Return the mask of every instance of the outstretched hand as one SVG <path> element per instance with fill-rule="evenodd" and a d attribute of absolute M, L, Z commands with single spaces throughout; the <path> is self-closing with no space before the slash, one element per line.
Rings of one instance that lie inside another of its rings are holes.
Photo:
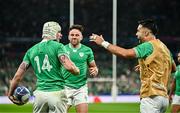
<path fill-rule="evenodd" d="M 96 34 L 92 34 L 90 37 L 90 41 L 92 41 L 96 43 L 97 45 L 101 45 L 104 40 L 103 36 L 101 34 L 100 36 Z"/>

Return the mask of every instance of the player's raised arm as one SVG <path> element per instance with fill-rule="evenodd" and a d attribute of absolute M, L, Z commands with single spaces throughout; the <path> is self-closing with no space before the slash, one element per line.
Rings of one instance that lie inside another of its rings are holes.
<path fill-rule="evenodd" d="M 69 59 L 70 58 L 65 55 L 61 55 L 60 57 L 59 55 L 59 59 L 63 66 L 70 72 L 75 75 L 79 75 L 80 74 L 80 70 L 75 66 L 75 64 Z"/>
<path fill-rule="evenodd" d="M 110 42 L 105 41 L 102 35 L 100 35 L 100 36 L 96 34 L 92 34 L 90 37 L 90 41 L 92 41 L 96 43 L 98 45 L 102 46 L 103 47 L 113 54 L 114 54 L 121 57 L 128 58 L 135 58 L 136 57 L 135 50 L 133 49 L 126 49 L 115 45 L 108 43 Z"/>

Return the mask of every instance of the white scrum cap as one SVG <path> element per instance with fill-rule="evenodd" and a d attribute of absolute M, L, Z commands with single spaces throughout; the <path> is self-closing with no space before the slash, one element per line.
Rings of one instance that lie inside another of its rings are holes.
<path fill-rule="evenodd" d="M 61 27 L 58 23 L 53 21 L 48 21 L 50 22 L 47 22 L 43 25 L 42 38 L 47 37 L 48 37 L 54 40 L 55 38 L 56 40 L 56 36 L 57 32 L 60 32 L 61 31 Z"/>

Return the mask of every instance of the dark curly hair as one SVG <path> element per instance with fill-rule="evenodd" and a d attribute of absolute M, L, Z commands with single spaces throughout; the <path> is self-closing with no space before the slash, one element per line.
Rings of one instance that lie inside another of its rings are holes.
<path fill-rule="evenodd" d="M 155 35 L 157 35 L 158 31 L 158 28 L 156 23 L 154 19 L 146 19 L 138 21 L 138 24 L 140 24 L 144 27 L 149 28 L 147 29 L 151 30 L 151 32 Z"/>
<path fill-rule="evenodd" d="M 72 29 L 78 29 L 82 34 L 84 31 L 84 30 L 83 26 L 78 24 L 76 24 L 72 25 L 69 29 L 70 32 Z"/>

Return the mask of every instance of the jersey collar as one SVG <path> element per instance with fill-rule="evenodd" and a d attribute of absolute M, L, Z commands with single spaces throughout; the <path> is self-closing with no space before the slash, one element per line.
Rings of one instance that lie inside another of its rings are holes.
<path fill-rule="evenodd" d="M 77 49 L 81 48 L 81 43 L 79 43 L 79 47 L 75 48 L 73 47 L 71 43 L 69 43 L 69 48 L 73 49 Z"/>
<path fill-rule="evenodd" d="M 77 52 L 78 49 L 81 48 L 81 43 L 79 43 L 79 47 L 75 48 L 70 44 L 72 43 L 69 43 L 69 48 L 73 50 L 73 52 Z"/>

